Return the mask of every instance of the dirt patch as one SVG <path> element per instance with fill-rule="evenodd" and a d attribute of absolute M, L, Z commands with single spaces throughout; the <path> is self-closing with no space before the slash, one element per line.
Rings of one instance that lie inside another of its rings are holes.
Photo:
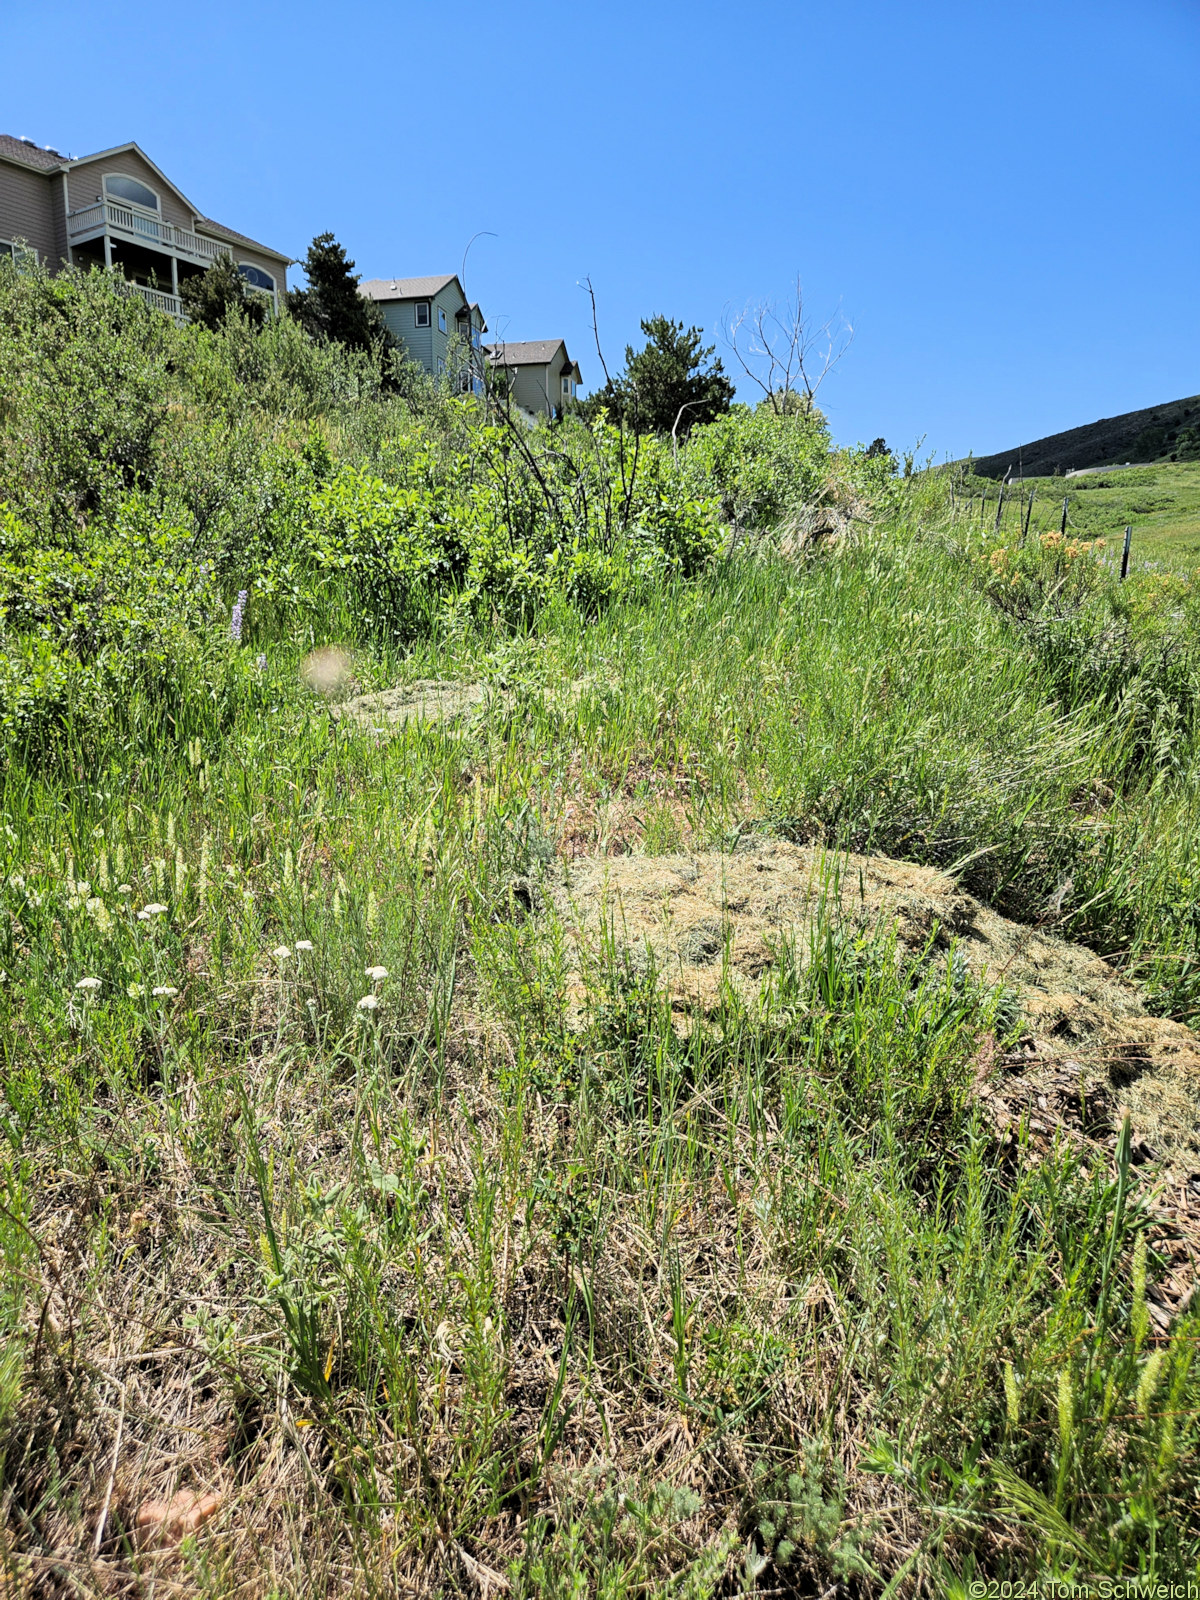
<path fill-rule="evenodd" d="M 1044 1112 L 1049 1123 L 1113 1125 L 1128 1108 L 1141 1151 L 1165 1161 L 1181 1182 L 1200 1172 L 1200 1038 L 1186 1027 L 1148 1015 L 1140 991 L 1093 952 L 1001 917 L 936 870 L 877 856 L 843 855 L 767 840 L 724 854 L 584 858 L 562 867 L 545 889 L 577 952 L 577 966 L 609 936 L 634 964 L 657 967 L 681 1019 L 716 1008 L 724 978 L 752 1002 L 784 944 L 792 944 L 803 964 L 810 930 L 823 909 L 851 927 L 894 923 L 899 946 L 911 952 L 957 948 L 973 973 L 1016 992 L 1028 1035 L 1020 1055 L 990 1064 L 986 1075 L 999 1121 L 1014 1107 Z M 1060 1118 L 1055 1108 L 1077 1106 L 1080 1114 Z M 1006 1073 L 1015 1092 L 1005 1100 Z"/>
<path fill-rule="evenodd" d="M 413 683 L 355 697 L 331 708 L 330 715 L 336 720 L 352 722 L 374 732 L 396 732 L 412 721 L 446 723 L 480 714 L 488 704 L 504 697 L 484 684 L 431 680 L 419 680 Z"/>

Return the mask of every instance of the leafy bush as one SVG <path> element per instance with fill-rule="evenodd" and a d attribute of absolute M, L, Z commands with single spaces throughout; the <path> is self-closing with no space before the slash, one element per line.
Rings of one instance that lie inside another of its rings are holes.
<path fill-rule="evenodd" d="M 772 527 L 820 495 L 828 461 L 829 445 L 828 426 L 819 410 L 797 410 L 778 416 L 765 404 L 756 409 L 738 405 L 722 418 L 694 429 L 688 443 L 685 469 L 691 481 L 719 495 L 724 520 L 751 531 Z"/>
<path fill-rule="evenodd" d="M 454 396 L 376 341 L 356 350 L 310 333 L 289 314 L 256 323 L 232 303 L 206 325 L 176 326 L 110 275 L 22 273 L 0 264 L 0 505 L 6 506 L 2 716 L 27 733 L 110 715 L 130 693 L 177 695 L 184 661 L 220 700 L 234 654 L 211 643 L 237 592 L 250 590 L 256 646 L 337 625 L 350 641 L 395 644 L 433 628 L 450 612 L 528 622 L 555 595 L 593 619 L 609 604 L 697 574 L 720 545 L 722 520 L 761 528 L 817 500 L 858 493 L 877 467 L 858 451 L 831 456 L 825 422 L 816 411 L 783 415 L 741 409 L 693 432 L 686 444 L 576 417 L 526 430 L 471 397 Z"/>
<path fill-rule="evenodd" d="M 186 530 L 154 517 L 139 496 L 125 499 L 109 534 L 95 536 L 84 551 L 45 545 L 8 507 L 0 506 L 0 726 L 26 744 L 37 746 L 69 718 L 83 725 L 121 727 L 135 695 L 148 696 L 168 710 L 181 699 L 193 678 L 214 687 L 224 680 L 233 642 L 226 612 L 215 587 L 212 566 L 179 557 Z"/>
<path fill-rule="evenodd" d="M 51 279 L 41 272 L 18 272 L 13 264 L 0 261 L 0 496 L 42 527 L 55 542 L 68 547 L 86 540 L 91 519 L 112 516 L 123 492 L 145 486 L 151 477 L 155 443 L 168 415 L 170 356 L 177 337 L 171 322 L 104 274 Z"/>
<path fill-rule="evenodd" d="M 718 496 L 724 520 L 736 528 L 753 533 L 795 524 L 825 511 L 854 515 L 866 509 L 891 510 L 895 495 L 893 458 L 864 448 L 831 451 L 828 424 L 819 409 L 798 403 L 778 411 L 766 400 L 753 409 L 737 405 L 725 416 L 692 431 L 682 462 L 686 478 L 701 493 Z"/>

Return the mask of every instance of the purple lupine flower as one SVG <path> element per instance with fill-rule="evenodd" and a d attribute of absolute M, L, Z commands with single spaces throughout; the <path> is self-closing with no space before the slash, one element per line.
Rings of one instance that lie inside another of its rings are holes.
<path fill-rule="evenodd" d="M 237 600 L 233 608 L 230 623 L 230 632 L 233 642 L 240 643 L 241 639 L 245 604 L 248 598 L 248 590 L 243 590 L 238 593 Z"/>

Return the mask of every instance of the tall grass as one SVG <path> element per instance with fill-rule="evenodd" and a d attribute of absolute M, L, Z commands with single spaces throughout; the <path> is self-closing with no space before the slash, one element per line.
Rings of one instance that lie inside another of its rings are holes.
<path fill-rule="evenodd" d="M 649 562 L 634 585 L 602 540 L 604 592 L 549 582 L 508 606 L 498 576 L 518 547 L 491 527 L 496 565 L 467 607 L 452 584 L 399 632 L 332 568 L 356 539 L 373 582 L 371 508 L 403 500 L 397 438 L 420 420 L 422 473 L 483 473 L 481 421 L 444 393 L 385 394 L 380 371 L 306 344 L 286 325 L 209 337 L 158 326 L 127 373 L 123 405 L 36 407 L 37 377 L 67 362 L 10 316 L 0 350 L 14 396 L 4 434 L 7 689 L 32 686 L 47 714 L 36 729 L 13 713 L 0 772 L 0 1562 L 15 1593 L 347 1594 L 718 1595 L 749 1593 L 962 1594 L 974 1580 L 1198 1577 L 1196 1312 L 1161 1313 L 1155 1287 L 1171 1266 L 1158 1204 L 1123 1129 L 1114 1144 L 1051 1145 L 1024 1125 L 999 1134 L 975 1092 L 1016 1026 L 1002 992 L 839 921 L 832 880 L 807 949 L 780 949 L 760 1005 L 725 983 L 716 1013 L 681 1024 L 658 975 L 609 938 L 581 979 L 537 884 L 578 853 L 725 848 L 762 831 L 848 848 L 934 863 L 1027 924 L 1083 938 L 1153 985 L 1160 1008 L 1186 1018 L 1196 1009 L 1197 831 L 1191 592 L 1088 570 L 1067 607 L 1052 552 L 997 553 L 930 474 L 878 485 L 874 520 L 825 545 L 783 556 L 767 521 L 814 508 L 775 500 L 780 459 L 809 499 L 854 472 L 808 418 L 803 459 L 761 419 L 733 419 L 671 479 L 686 526 L 718 465 L 729 528 L 715 557 Z M 484 714 L 381 736 L 331 716 L 300 670 L 313 647 L 343 645 L 362 690 L 430 677 L 489 684 Z M 351 528 L 317 527 L 331 570 L 321 580 L 280 558 L 231 639 L 229 605 L 252 563 L 292 550 L 340 463 L 365 484 Z M 77 294 L 79 385 L 145 318 L 93 282 L 17 296 L 37 327 L 46 294 Z M 182 618 L 139 556 L 114 603 L 101 535 L 164 553 L 162 574 L 201 569 Z M 212 1521 L 165 1547 L 138 1522 L 179 1490 L 221 1496 Z M 29 640 L 46 627 L 86 673 L 56 698 Z M 542 547 L 532 473 L 518 508 Z M 133 640 L 138 670 L 91 678 L 96 658 L 123 665 Z M 122 609 L 150 572 L 147 611 Z M 476 535 L 465 496 L 448 520 Z"/>
<path fill-rule="evenodd" d="M 994 997 L 824 925 L 803 961 L 782 963 L 766 1010 L 750 1014 L 730 993 L 720 1014 L 681 1039 L 659 988 L 613 950 L 594 973 L 583 1024 L 569 1018 L 561 943 L 514 889 L 552 855 L 569 804 L 595 828 L 716 844 L 752 824 L 956 866 L 975 889 L 1028 916 L 1094 849 L 1095 822 L 1075 798 L 1119 761 L 1120 731 L 1098 706 L 1053 706 L 1039 660 L 934 540 L 902 530 L 805 564 L 750 558 L 610 613 L 598 629 L 561 604 L 525 634 L 487 628 L 432 637 L 403 661 L 359 656 L 362 681 L 486 675 L 509 697 L 487 721 L 378 739 L 330 722 L 295 676 L 306 640 L 268 639 L 265 677 L 222 729 L 130 708 L 136 735 L 51 775 L 10 766 L 5 778 L 4 1187 L 0 1225 L 6 1264 L 3 1468 L 11 1571 L 89 1591 L 163 1566 L 192 1594 L 432 1591 L 501 1574 L 519 1594 L 730 1592 L 836 1582 L 936 1592 L 976 1576 L 1177 1576 L 1197 1570 L 1194 1317 L 1161 1334 L 1145 1307 L 1160 1261 L 1124 1143 L 1114 1165 L 998 1140 L 970 1093 L 980 1040 L 1002 1025 Z M 218 1489 L 223 1509 L 173 1557 L 138 1547 L 136 1509 L 180 1487 Z M 1119 795 L 1120 827 L 1185 799 L 1140 780 Z M 119 1468 L 93 1555 L 113 1455 Z M 1187 838 L 1155 845 L 1177 863 Z"/>

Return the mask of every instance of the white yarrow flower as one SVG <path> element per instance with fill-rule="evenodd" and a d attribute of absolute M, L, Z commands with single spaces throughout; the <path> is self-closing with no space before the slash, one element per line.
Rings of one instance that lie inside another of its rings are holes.
<path fill-rule="evenodd" d="M 117 893 L 123 895 L 127 895 L 132 893 L 132 885 L 127 883 L 123 883 L 117 886 Z"/>
<path fill-rule="evenodd" d="M 75 987 L 77 990 L 90 991 L 98 990 L 101 986 L 101 980 L 95 977 L 88 976 L 81 979 L 76 982 Z"/>
<path fill-rule="evenodd" d="M 153 902 L 146 905 L 138 914 L 139 920 L 146 920 L 164 914 L 168 909 L 167 905 L 157 902 Z"/>
<path fill-rule="evenodd" d="M 373 1012 L 378 1009 L 380 1003 L 378 997 L 373 994 L 369 994 L 360 998 L 357 1002 L 357 1007 L 360 1011 L 367 1012 Z"/>
<path fill-rule="evenodd" d="M 369 978 L 376 982 L 384 980 L 388 977 L 388 969 L 382 966 L 369 966 L 365 970 L 365 975 Z"/>
<path fill-rule="evenodd" d="M 312 941 L 306 940 L 297 940 L 295 946 L 296 952 L 307 951 L 312 951 L 314 947 Z"/>
<path fill-rule="evenodd" d="M 177 996 L 179 992 L 178 988 L 170 985 L 163 985 L 159 986 L 155 986 L 152 990 L 153 997 L 159 997 L 168 998 Z"/>
<path fill-rule="evenodd" d="M 275 948 L 272 953 L 276 960 L 282 962 L 291 958 L 291 950 L 285 944 Z"/>

